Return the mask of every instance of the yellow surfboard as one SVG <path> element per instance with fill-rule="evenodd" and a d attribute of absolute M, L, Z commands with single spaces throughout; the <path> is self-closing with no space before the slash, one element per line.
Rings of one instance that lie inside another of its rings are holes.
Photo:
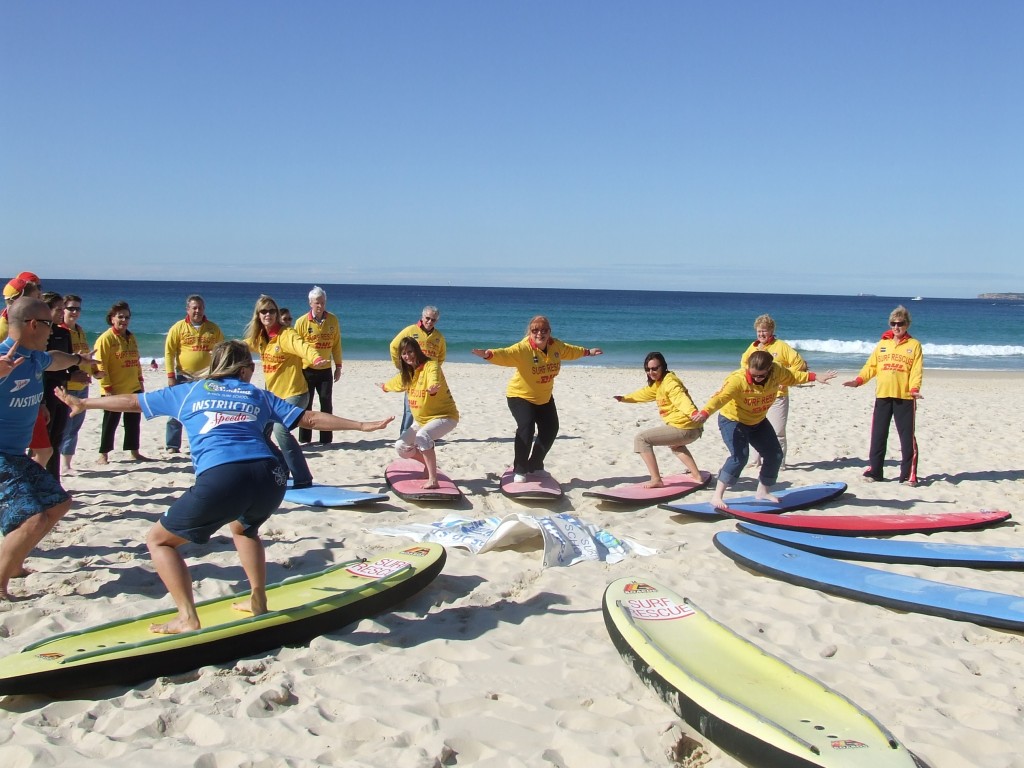
<path fill-rule="evenodd" d="M 927 768 L 926 764 L 905 748 L 887 729 L 845 697 L 742 638 L 704 613 L 696 605 L 646 578 L 622 578 L 611 583 L 604 592 L 603 611 L 606 626 L 616 648 L 643 681 L 660 695 L 681 718 L 724 751 L 757 768 Z"/>
<path fill-rule="evenodd" d="M 423 542 L 373 558 L 348 561 L 313 574 L 295 577 L 267 588 L 270 612 L 255 617 L 232 608 L 232 604 L 245 599 L 248 591 L 197 604 L 202 629 L 174 635 L 151 634 L 149 624 L 166 622 L 176 615 L 174 608 L 60 635 L 29 645 L 18 653 L 0 659 L 0 694 L 46 693 L 98 685 L 127 684 L 195 669 L 204 665 L 228 662 L 283 646 L 304 644 L 313 638 L 389 608 L 427 586 L 441 571 L 447 557 L 443 546 Z"/>

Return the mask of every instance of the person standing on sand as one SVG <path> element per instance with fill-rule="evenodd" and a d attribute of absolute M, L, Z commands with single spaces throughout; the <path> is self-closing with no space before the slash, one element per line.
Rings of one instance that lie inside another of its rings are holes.
<path fill-rule="evenodd" d="M 719 426 L 723 440 L 730 453 L 720 471 L 711 503 L 717 509 L 727 509 L 723 498 L 725 490 L 734 484 L 748 461 L 750 446 L 756 448 L 762 457 L 756 498 L 776 504 L 779 499 L 770 493 L 770 488 L 775 484 L 782 461 L 782 450 L 773 427 L 765 416 L 778 395 L 780 387 L 817 381 L 826 384 L 838 374 L 834 370 L 819 376 L 812 372 L 793 371 L 774 362 L 771 353 L 759 349 L 748 357 L 747 367 L 730 374 L 721 387 L 700 411 L 693 414 L 690 419 L 697 424 L 703 424 L 712 413 L 720 409 Z"/>
<path fill-rule="evenodd" d="M 901 446 L 901 460 L 899 482 L 912 486 L 918 484 L 917 473 L 918 452 L 915 430 L 917 400 L 923 398 L 920 392 L 923 376 L 923 354 L 920 342 L 909 334 L 911 319 L 909 311 L 902 305 L 896 307 L 889 315 L 890 330 L 885 332 L 856 378 L 842 384 L 847 387 L 859 387 L 872 378 L 877 378 L 869 451 L 869 467 L 864 473 L 864 480 L 871 482 L 883 480 L 882 469 L 885 457 L 890 423 L 895 422 Z"/>
<path fill-rule="evenodd" d="M 205 314 L 205 301 L 201 295 L 193 294 L 186 298 L 186 315 L 169 329 L 165 341 L 165 362 L 168 386 L 187 382 L 194 379 L 209 367 L 212 349 L 225 338 L 218 325 L 208 320 Z M 182 423 L 172 417 L 168 419 L 165 431 L 165 448 L 170 453 L 180 453 L 182 441 Z M 158 367 L 154 358 L 153 367 Z"/>
<path fill-rule="evenodd" d="M 775 362 L 790 370 L 802 372 L 807 370 L 807 364 L 798 352 L 787 343 L 775 337 L 776 323 L 770 315 L 764 314 L 755 319 L 754 324 L 756 338 L 741 356 L 740 367 L 745 368 L 749 357 L 754 351 L 763 350 L 769 352 Z M 768 411 L 766 417 L 773 427 L 783 453 L 782 463 L 784 466 L 787 450 L 787 426 L 789 411 L 789 386 L 782 386 L 776 399 Z M 761 465 L 761 458 L 755 449 L 751 448 L 750 457 L 750 464 L 755 467 Z"/>
<path fill-rule="evenodd" d="M 539 315 L 532 318 L 528 324 L 526 337 L 514 345 L 499 349 L 472 349 L 473 354 L 494 364 L 517 369 L 506 390 L 508 406 L 517 425 L 514 443 L 514 482 L 523 483 L 528 473 L 544 471 L 544 461 L 556 438 L 559 426 L 557 410 L 553 396 L 553 386 L 562 362 L 603 354 L 601 348 L 586 348 L 565 343 L 551 335 L 551 326 L 547 317 Z"/>
<path fill-rule="evenodd" d="M 272 423 L 281 423 L 289 430 L 300 424 L 311 428 L 371 432 L 385 428 L 394 417 L 364 423 L 337 416 L 305 410 L 249 383 L 256 368 L 246 343 L 226 340 L 214 348 L 207 378 L 150 392 L 80 400 L 61 393 L 73 414 L 91 409 L 146 415 L 147 419 L 181 413 L 190 444 L 196 475 L 195 485 L 174 501 L 147 535 L 147 545 L 159 576 L 173 598 L 179 615 L 167 623 L 151 625 L 150 630 L 165 635 L 200 629 L 188 567 L 177 548 L 187 543 L 206 543 L 215 531 L 227 523 L 252 591 L 248 603 L 235 604 L 235 608 L 257 615 L 267 612 L 265 552 L 257 530 L 279 506 L 286 490 L 287 470 L 280 455 L 265 436 Z"/>
<path fill-rule="evenodd" d="M 424 354 L 429 358 L 436 361 L 440 367 L 444 363 L 446 356 L 446 340 L 444 336 L 436 327 L 440 313 L 436 306 L 428 305 L 423 308 L 420 320 L 415 324 L 406 327 L 395 336 L 390 345 L 390 354 L 392 362 L 396 369 L 402 370 L 402 364 L 399 347 L 401 342 L 408 337 L 415 340 Z M 408 394 L 404 401 L 403 414 L 400 427 L 400 435 L 405 433 L 412 425 L 414 420 L 409 403 Z"/>
<path fill-rule="evenodd" d="M 136 336 L 128 328 L 131 317 L 131 309 L 126 301 L 113 303 L 105 318 L 110 328 L 98 337 L 94 347 L 95 375 L 104 396 L 140 393 L 145 389 Z M 137 413 L 126 412 L 124 418 L 123 450 L 130 451 L 131 456 L 137 461 L 149 461 L 139 452 L 141 420 Z M 121 419 L 121 414 L 116 412 L 104 412 L 99 449 L 99 464 L 107 464 L 114 445 L 114 436 Z"/>
<path fill-rule="evenodd" d="M 92 361 L 88 355 L 44 351 L 50 336 L 52 322 L 50 309 L 39 299 L 21 298 L 10 305 L 8 315 L 8 338 L 0 341 L 0 531 L 4 535 L 0 545 L 0 600 L 10 600 L 9 580 L 28 575 L 23 561 L 70 508 L 71 498 L 54 476 L 28 457 L 26 453 L 43 399 L 43 371 L 61 370 Z"/>
<path fill-rule="evenodd" d="M 333 413 L 333 384 L 339 381 L 342 373 L 342 356 L 340 324 L 337 317 L 326 310 L 326 293 L 320 286 L 314 286 L 308 294 L 310 311 L 295 321 L 294 329 L 304 342 L 316 350 L 319 355 L 330 363 L 332 357 L 335 365 L 333 375 L 329 365 L 324 369 L 304 363 L 302 373 L 305 379 L 308 392 L 307 409 L 312 409 L 315 394 L 319 398 L 320 412 Z M 312 431 L 299 427 L 299 443 L 308 443 L 312 442 Z M 334 441 L 330 431 L 320 432 L 320 445 L 326 445 Z"/>
<path fill-rule="evenodd" d="M 659 413 L 666 426 L 649 429 L 637 434 L 634 440 L 634 452 L 640 455 L 650 473 L 650 480 L 643 484 L 645 488 L 658 488 L 664 485 L 653 446 L 668 446 L 696 481 L 700 481 L 701 474 L 695 461 L 687 446 L 702 436 L 703 426 L 692 421 L 690 416 L 696 408 L 685 386 L 675 373 L 669 371 L 666 360 L 660 352 L 651 352 L 644 359 L 644 368 L 647 378 L 647 385 L 627 395 L 613 396 L 617 402 L 634 403 L 656 401 Z"/>
<path fill-rule="evenodd" d="M 89 354 L 90 347 L 85 331 L 78 323 L 82 310 L 82 298 L 75 294 L 65 294 L 64 299 L 64 317 L 62 327 L 68 330 L 72 343 L 72 353 Z M 74 417 L 69 418 L 59 444 L 53 447 L 59 448 L 62 473 L 68 473 L 72 468 L 72 460 L 77 448 L 78 434 L 84 422 L 84 413 Z M 67 389 L 73 396 L 80 397 L 87 396 L 91 377 L 91 366 L 83 365 L 71 369 Z"/>

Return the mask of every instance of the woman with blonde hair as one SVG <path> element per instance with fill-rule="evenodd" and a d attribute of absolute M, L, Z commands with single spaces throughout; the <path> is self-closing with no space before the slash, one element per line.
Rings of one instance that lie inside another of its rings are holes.
<path fill-rule="evenodd" d="M 553 393 L 554 378 L 559 374 L 562 362 L 602 354 L 601 348 L 587 348 L 568 344 L 552 336 L 550 323 L 547 317 L 538 314 L 528 322 L 526 337 L 516 344 L 500 349 L 472 349 L 473 354 L 494 364 L 517 369 L 506 389 L 508 406 L 517 425 L 514 443 L 514 482 L 525 482 L 527 474 L 544 471 L 544 461 L 557 435 L 559 424 Z"/>
<path fill-rule="evenodd" d="M 246 343 L 225 340 L 214 347 L 209 371 L 203 378 L 150 392 L 79 399 L 60 389 L 58 395 L 74 414 L 90 409 L 145 415 L 147 419 L 164 416 L 180 417 L 189 439 L 196 476 L 195 484 L 174 502 L 148 532 L 147 545 L 157 571 L 176 604 L 178 615 L 169 622 L 149 627 L 153 633 L 173 634 L 200 629 L 188 567 L 177 549 L 187 543 L 205 543 L 221 527 L 227 523 L 251 588 L 249 600 L 234 607 L 253 614 L 267 613 L 265 554 L 258 529 L 277 509 L 284 496 L 287 477 L 280 455 L 265 437 L 270 424 L 368 432 L 383 429 L 394 417 L 372 422 L 359 422 L 323 413 L 306 411 L 250 384 L 255 367 Z"/>
<path fill-rule="evenodd" d="M 291 405 L 306 407 L 308 388 L 303 372 L 304 361 L 312 368 L 321 369 L 330 367 L 330 361 L 322 357 L 317 350 L 302 339 L 293 328 L 284 328 L 280 322 L 278 305 L 272 297 L 261 294 L 254 307 L 253 315 L 244 332 L 244 339 L 250 350 L 260 358 L 267 390 Z M 273 435 L 282 452 L 296 488 L 311 487 L 313 479 L 299 443 L 283 423 L 273 424 Z"/>

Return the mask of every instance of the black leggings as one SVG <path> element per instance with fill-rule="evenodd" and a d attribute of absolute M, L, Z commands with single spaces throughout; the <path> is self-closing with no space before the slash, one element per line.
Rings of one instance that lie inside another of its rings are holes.
<path fill-rule="evenodd" d="M 305 408 L 307 410 L 313 410 L 314 394 L 319 398 L 320 411 L 329 414 L 333 413 L 333 371 L 330 367 L 326 369 L 304 369 L 303 373 L 308 389 L 308 398 Z M 312 441 L 312 430 L 304 427 L 299 427 L 299 442 L 306 443 Z M 328 431 L 321 431 L 320 436 L 320 443 L 332 443 L 333 433 Z"/>
<path fill-rule="evenodd" d="M 558 433 L 559 423 L 555 402 L 553 398 L 543 405 L 536 405 L 524 399 L 509 397 L 506 402 L 517 424 L 517 429 L 514 442 L 514 459 L 513 468 L 516 473 L 523 474 L 544 469 L 544 460 Z"/>
<path fill-rule="evenodd" d="M 123 413 L 103 411 L 103 413 L 99 453 L 104 454 L 108 453 L 114 448 L 114 436 L 123 414 L 124 422 L 123 451 L 138 451 L 140 444 L 141 413 Z"/>
<path fill-rule="evenodd" d="M 873 414 L 869 455 L 869 467 L 868 474 L 878 480 L 882 479 L 882 471 L 888 440 L 890 421 L 895 423 L 901 447 L 900 481 L 917 480 L 917 463 L 918 453 L 915 432 L 916 401 L 912 399 L 888 398 L 876 398 Z"/>

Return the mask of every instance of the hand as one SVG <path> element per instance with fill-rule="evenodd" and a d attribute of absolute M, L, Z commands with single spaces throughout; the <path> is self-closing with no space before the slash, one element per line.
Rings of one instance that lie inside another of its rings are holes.
<path fill-rule="evenodd" d="M 340 380 L 342 373 L 342 368 L 341 364 L 338 364 L 335 369 L 334 374 L 333 380 L 336 384 Z"/>
<path fill-rule="evenodd" d="M 82 399 L 70 395 L 64 387 L 54 387 L 54 395 L 69 408 L 70 415 L 74 416 L 87 410 Z"/>
<path fill-rule="evenodd" d="M 592 348 L 590 349 L 589 350 L 589 355 L 591 356 L 595 356 L 602 355 L 604 351 L 600 348 Z"/>
<path fill-rule="evenodd" d="M 0 358 L 0 377 L 6 377 L 15 368 L 23 362 L 26 358 L 20 357 L 16 357 L 15 354 L 19 344 L 16 340 L 7 353 Z"/>
<path fill-rule="evenodd" d="M 75 383 L 88 384 L 90 380 L 90 376 L 83 371 L 78 370 L 71 373 L 68 380 L 75 382 Z"/>
<path fill-rule="evenodd" d="M 96 365 L 99 361 L 93 356 L 93 352 L 91 350 L 83 353 L 70 353 L 73 355 L 77 354 L 80 359 L 75 365 Z"/>
<path fill-rule="evenodd" d="M 698 424 L 702 424 L 706 422 L 710 415 L 702 411 L 695 411 L 690 415 L 690 419 L 693 423 Z"/>
<path fill-rule="evenodd" d="M 613 399 L 619 402 L 623 401 L 624 396 L 618 395 L 614 396 L 613 395 Z"/>
<path fill-rule="evenodd" d="M 426 389 L 428 395 L 432 396 L 437 394 L 441 385 L 436 384 Z"/>
<path fill-rule="evenodd" d="M 923 399 L 923 395 L 919 392 L 911 392 L 910 394 L 912 399 L 916 400 Z"/>
<path fill-rule="evenodd" d="M 816 381 L 821 383 L 826 384 L 833 379 L 839 374 L 834 370 L 830 370 L 825 373 L 816 376 Z"/>
<path fill-rule="evenodd" d="M 377 431 L 383 429 L 395 419 L 394 415 L 382 420 L 370 422 L 363 422 L 360 431 L 363 432 L 368 432 Z"/>
<path fill-rule="evenodd" d="M 847 387 L 851 387 L 856 388 L 862 385 L 862 382 L 858 379 L 854 379 L 852 380 L 846 381 L 842 383 L 842 386 Z"/>
<path fill-rule="evenodd" d="M 483 359 L 489 359 L 493 356 L 493 352 L 488 349 L 472 349 L 472 354 Z"/>

